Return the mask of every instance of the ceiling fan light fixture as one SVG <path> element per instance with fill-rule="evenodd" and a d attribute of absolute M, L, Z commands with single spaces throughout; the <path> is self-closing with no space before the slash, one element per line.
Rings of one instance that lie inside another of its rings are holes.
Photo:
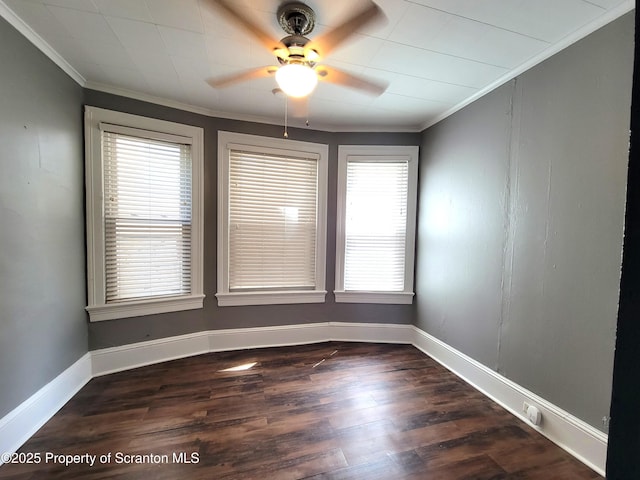
<path fill-rule="evenodd" d="M 316 73 L 311 67 L 300 64 L 293 63 L 282 66 L 276 73 L 276 80 L 279 86 L 286 95 L 295 98 L 301 98 L 310 94 L 315 88 L 318 81 Z"/>

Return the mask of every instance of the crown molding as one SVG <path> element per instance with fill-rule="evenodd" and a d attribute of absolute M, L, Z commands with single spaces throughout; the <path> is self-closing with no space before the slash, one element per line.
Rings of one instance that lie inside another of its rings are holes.
<path fill-rule="evenodd" d="M 527 71 L 575 43 L 634 9 L 635 7 L 635 0 L 625 0 L 616 7 L 608 11 L 596 19 L 571 33 L 549 47 L 539 54 L 533 57 L 505 74 L 490 84 L 448 110 L 428 121 L 422 125 L 421 131 L 425 130 L 450 116 L 465 107 L 511 80 Z"/>
<path fill-rule="evenodd" d="M 27 24 L 8 6 L 1 0 L 0 1 L 0 16 L 15 28 L 35 46 L 40 50 L 52 61 L 83 88 L 86 84 L 86 79 L 76 70 L 50 45 Z"/>

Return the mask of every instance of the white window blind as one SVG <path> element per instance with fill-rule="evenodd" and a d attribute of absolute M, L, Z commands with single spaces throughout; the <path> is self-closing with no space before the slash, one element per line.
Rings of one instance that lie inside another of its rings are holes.
<path fill-rule="evenodd" d="M 309 290 L 316 288 L 316 247 L 318 180 L 318 159 L 299 157 L 275 153 L 259 153 L 230 148 L 229 155 L 229 230 L 228 234 L 229 250 L 229 291 Z"/>
<path fill-rule="evenodd" d="M 105 130 L 102 134 L 104 181 L 105 303 L 110 303 L 135 299 L 189 294 L 191 290 L 192 199 L 191 162 L 191 145 L 119 133 Z"/>
<path fill-rule="evenodd" d="M 400 292 L 404 291 L 407 215 L 408 177 L 408 162 L 358 161 L 351 161 L 347 161 L 345 228 L 344 275 L 344 291 L 373 291 Z"/>

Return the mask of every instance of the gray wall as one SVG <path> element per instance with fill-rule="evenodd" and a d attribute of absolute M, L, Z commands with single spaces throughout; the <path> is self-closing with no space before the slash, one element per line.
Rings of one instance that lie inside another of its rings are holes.
<path fill-rule="evenodd" d="M 420 181 L 416 321 L 418 327 L 602 430 L 602 419 L 609 411 L 622 245 L 633 56 L 633 14 L 628 14 L 565 50 L 423 133 Z"/>
<path fill-rule="evenodd" d="M 246 307 L 218 307 L 216 299 L 217 171 L 217 132 L 223 130 L 282 138 L 284 128 L 277 126 L 221 119 L 209 117 L 95 91 L 87 90 L 85 94 L 85 103 L 89 105 L 203 127 L 205 134 L 205 159 L 204 292 L 206 296 L 204 309 L 191 311 L 90 323 L 89 328 L 89 341 L 91 350 L 200 331 L 335 321 L 410 324 L 413 317 L 412 305 L 374 305 L 336 304 L 331 293 L 327 294 L 327 302 L 323 304 L 254 306 Z M 380 144 L 419 145 L 421 138 L 420 133 L 332 133 L 301 129 L 289 129 L 289 138 L 299 140 L 329 144 L 329 170 L 326 289 L 332 293 L 335 279 L 335 228 L 336 206 L 337 154 L 339 144 Z"/>
<path fill-rule="evenodd" d="M 0 17 L 0 145 L 0 418 L 14 408 L 72 364 L 88 351 L 85 305 L 85 272 L 82 122 L 82 89 Z"/>

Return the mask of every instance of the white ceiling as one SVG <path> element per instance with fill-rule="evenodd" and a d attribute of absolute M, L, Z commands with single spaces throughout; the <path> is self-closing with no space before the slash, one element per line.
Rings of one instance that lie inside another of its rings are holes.
<path fill-rule="evenodd" d="M 634 0 L 375 0 L 387 16 L 386 24 L 359 32 L 322 62 L 346 71 L 390 83 L 384 95 L 372 97 L 355 90 L 321 82 L 309 100 L 308 113 L 311 129 L 362 131 L 418 131 L 449 114 L 636 6 Z M 165 104 L 215 116 L 281 124 L 284 116 L 284 99 L 271 93 L 276 86 L 274 77 L 252 80 L 238 86 L 217 90 L 209 86 L 205 79 L 274 63 L 272 54 L 199 0 L 0 0 L 0 13 L 61 66 L 83 86 Z M 311 39 L 341 22 L 349 12 L 352 0 L 306 0 L 318 17 Z M 275 17 L 280 0 L 236 0 L 277 39 L 285 36 Z M 304 125 L 304 118 L 289 120 L 290 125 Z"/>

